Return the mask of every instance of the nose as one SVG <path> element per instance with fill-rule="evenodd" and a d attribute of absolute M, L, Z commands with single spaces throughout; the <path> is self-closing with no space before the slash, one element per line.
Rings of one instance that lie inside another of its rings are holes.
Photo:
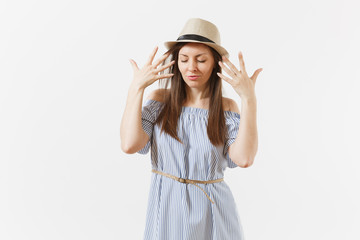
<path fill-rule="evenodd" d="M 191 71 L 196 71 L 197 69 L 197 62 L 193 60 L 191 60 L 189 61 L 188 70 Z"/>

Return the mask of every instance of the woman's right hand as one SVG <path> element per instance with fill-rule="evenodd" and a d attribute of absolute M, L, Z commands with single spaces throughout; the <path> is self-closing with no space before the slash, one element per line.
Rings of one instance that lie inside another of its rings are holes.
<path fill-rule="evenodd" d="M 130 59 L 134 73 L 134 75 L 132 84 L 139 89 L 144 89 L 148 86 L 155 82 L 157 80 L 165 78 L 169 78 L 175 74 L 158 74 L 162 71 L 168 68 L 176 62 L 174 61 L 173 61 L 165 65 L 158 68 L 158 67 L 169 55 L 169 53 L 164 55 L 152 64 L 154 58 L 159 47 L 155 47 L 144 67 L 140 69 L 139 68 L 134 60 Z"/>

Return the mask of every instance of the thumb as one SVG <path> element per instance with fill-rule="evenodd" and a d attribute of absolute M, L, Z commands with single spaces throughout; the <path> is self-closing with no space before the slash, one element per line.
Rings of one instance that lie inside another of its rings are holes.
<path fill-rule="evenodd" d="M 253 79 L 254 83 L 256 83 L 257 78 L 259 74 L 263 69 L 264 68 L 259 68 L 261 69 L 257 69 L 252 76 L 251 79 Z"/>
<path fill-rule="evenodd" d="M 129 59 L 130 62 L 134 71 L 139 69 L 136 63 L 133 59 Z"/>

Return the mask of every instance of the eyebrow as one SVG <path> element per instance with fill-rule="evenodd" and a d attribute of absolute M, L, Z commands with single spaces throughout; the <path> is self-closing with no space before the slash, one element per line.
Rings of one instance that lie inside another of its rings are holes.
<path fill-rule="evenodd" d="M 201 53 L 195 56 L 196 57 L 206 54 L 207 53 Z M 184 54 L 179 54 L 186 57 L 188 57 L 188 56 Z"/>

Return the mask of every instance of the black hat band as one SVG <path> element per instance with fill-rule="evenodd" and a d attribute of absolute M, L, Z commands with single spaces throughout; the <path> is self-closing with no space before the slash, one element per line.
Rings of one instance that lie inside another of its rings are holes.
<path fill-rule="evenodd" d="M 199 35 L 193 34 L 185 34 L 187 35 L 183 35 L 179 37 L 178 37 L 177 41 L 180 40 L 194 40 L 204 42 L 208 42 L 215 43 L 215 42 L 205 37 Z"/>

